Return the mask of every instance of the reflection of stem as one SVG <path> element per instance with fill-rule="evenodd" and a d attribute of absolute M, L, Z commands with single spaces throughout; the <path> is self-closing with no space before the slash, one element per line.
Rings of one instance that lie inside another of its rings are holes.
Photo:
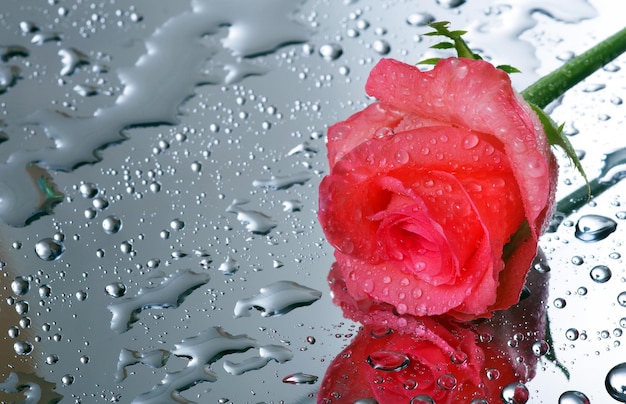
<path fill-rule="evenodd" d="M 598 177 L 589 182 L 588 187 L 584 186 L 572 192 L 568 196 L 557 202 L 556 211 L 567 216 L 571 214 L 589 201 L 590 197 L 596 197 L 601 194 L 622 179 L 626 177 L 626 148 L 622 148 L 606 154 L 603 160 L 604 164 Z"/>
<path fill-rule="evenodd" d="M 565 93 L 565 92 L 600 68 L 626 51 L 626 27 L 587 51 L 564 64 L 549 74 L 541 78 L 523 91 L 521 93 L 525 100 L 538 106 L 543 109 L 551 102 L 555 100 Z"/>
<path fill-rule="evenodd" d="M 611 187 L 615 183 L 600 182 L 597 178 L 589 181 L 589 188 L 585 185 L 577 189 L 564 198 L 558 201 L 556 205 L 556 212 L 560 213 L 566 216 L 568 216 L 573 213 L 588 202 L 589 202 L 590 198 L 596 197 Z"/>
<path fill-rule="evenodd" d="M 549 347 L 549 351 L 543 356 L 555 365 L 565 376 L 567 380 L 570 380 L 570 373 L 568 369 L 557 359 L 556 354 L 554 347 L 554 342 L 551 333 L 549 316 L 546 313 L 546 329 L 545 340 Z"/>

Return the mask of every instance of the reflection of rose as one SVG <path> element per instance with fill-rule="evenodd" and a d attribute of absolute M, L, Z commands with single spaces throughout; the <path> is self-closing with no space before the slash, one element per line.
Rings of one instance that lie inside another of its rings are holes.
<path fill-rule="evenodd" d="M 508 307 L 518 300 L 528 268 L 536 252 L 538 236 L 542 231 L 553 202 L 556 164 L 537 116 L 511 87 L 508 75 L 486 62 L 459 58 L 441 60 L 431 72 L 421 72 L 413 66 L 385 58 L 373 69 L 366 86 L 368 93 L 380 100 L 362 111 L 331 127 L 328 132 L 328 151 L 331 173 L 321 182 L 319 217 L 328 240 L 336 249 L 336 270 L 342 273 L 348 292 L 358 301 L 371 301 L 391 304 L 399 314 L 426 315 L 450 314 L 460 319 L 487 316 L 493 310 Z"/>
<path fill-rule="evenodd" d="M 418 318 L 397 313 L 375 304 L 366 308 L 358 306 L 351 296 L 341 292 L 346 287 L 340 279 L 331 284 L 336 304 L 340 303 L 345 312 L 365 324 L 347 348 L 336 357 L 327 370 L 318 395 L 318 403 L 352 403 L 359 399 L 372 398 L 381 403 L 408 403 L 415 396 L 429 397 L 439 404 L 476 402 L 499 403 L 503 388 L 513 383 L 525 383 L 534 376 L 538 358 L 533 351 L 534 346 L 545 341 L 545 298 L 547 294 L 547 276 L 532 270 L 528 278 L 530 296 L 507 310 L 498 312 L 490 319 L 459 323 L 446 316 Z M 523 386 L 517 390 L 522 396 L 528 393 Z"/>

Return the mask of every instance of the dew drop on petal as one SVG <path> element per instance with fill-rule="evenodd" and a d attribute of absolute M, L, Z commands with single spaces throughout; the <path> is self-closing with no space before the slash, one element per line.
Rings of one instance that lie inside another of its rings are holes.
<path fill-rule="evenodd" d="M 467 150 L 471 149 L 477 146 L 479 142 L 479 139 L 477 135 L 473 134 L 468 134 L 463 140 L 463 148 Z"/>

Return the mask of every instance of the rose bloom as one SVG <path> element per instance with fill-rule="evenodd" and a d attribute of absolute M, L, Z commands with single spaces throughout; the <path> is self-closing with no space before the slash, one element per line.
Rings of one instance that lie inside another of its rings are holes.
<path fill-rule="evenodd" d="M 364 325 L 354 339 L 331 363 L 321 383 L 317 398 L 318 403 L 340 403 L 371 402 L 364 399 L 372 399 L 379 403 L 392 403 L 427 402 L 431 399 L 438 404 L 476 403 L 500 403 L 504 388 L 513 386 L 516 402 L 526 402 L 530 394 L 523 384 L 535 377 L 538 358 L 548 351 L 535 348 L 545 343 L 548 275 L 533 270 L 528 277 L 526 295 L 522 301 L 508 309 L 498 312 L 491 318 L 459 323 L 447 316 L 429 317 L 400 316 L 390 311 L 376 311 L 371 306 L 369 312 L 362 312 L 350 295 L 345 292 L 345 286 L 339 278 L 332 284 L 334 299 L 345 311 L 359 312 Z"/>
<path fill-rule="evenodd" d="M 400 314 L 427 316 L 446 313 L 463 320 L 489 316 L 493 310 L 505 308 L 517 302 L 532 260 L 536 253 L 538 239 L 552 211 L 556 184 L 557 166 L 538 116 L 512 87 L 508 74 L 485 61 L 456 58 L 443 59 L 430 71 L 422 72 L 417 68 L 392 59 L 383 59 L 374 67 L 366 84 L 366 92 L 379 100 L 328 129 L 327 143 L 330 172 L 321 182 L 319 194 L 319 219 L 329 243 L 335 247 L 336 269 L 344 279 L 348 292 L 358 301 L 390 304 Z"/>

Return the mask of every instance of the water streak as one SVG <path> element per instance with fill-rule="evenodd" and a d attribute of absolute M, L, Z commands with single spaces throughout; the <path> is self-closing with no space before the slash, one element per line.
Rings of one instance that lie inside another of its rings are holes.
<path fill-rule="evenodd" d="M 25 226 L 33 216 L 50 213 L 52 204 L 35 184 L 43 175 L 33 179 L 26 168 L 34 164 L 51 171 L 71 171 L 81 165 L 97 163 L 100 159 L 97 150 L 126 140 L 125 130 L 133 127 L 164 124 L 172 125 L 178 123 L 178 106 L 192 95 L 197 85 L 231 82 L 251 74 L 263 74 L 263 69 L 245 69 L 251 58 L 271 52 L 283 45 L 307 41 L 309 34 L 305 28 L 291 18 L 295 4 L 289 0 L 275 0 L 263 2 L 204 0 L 195 0 L 192 5 L 193 9 L 169 19 L 146 40 L 147 53 L 140 57 L 133 67 L 118 70 L 119 77 L 124 86 L 123 92 L 112 106 L 99 109 L 91 116 L 84 117 L 72 116 L 53 110 L 38 110 L 17 124 L 40 126 L 54 143 L 52 147 L 15 151 L 0 168 L 0 220 L 12 226 Z M 226 28 L 229 34 L 219 43 L 237 58 L 247 58 L 241 71 L 231 65 L 230 72 L 220 72 L 223 76 L 216 81 L 214 72 L 210 76 L 204 73 L 207 61 L 217 52 L 206 45 L 205 37 L 217 34 Z M 66 49 L 61 56 L 66 60 L 62 73 L 71 74 L 76 65 L 87 62 Z M 60 35 L 38 32 L 33 37 L 33 43 L 41 44 L 47 41 L 62 40 Z M 7 55 L 9 51 L 5 50 L 2 55 Z"/>
<path fill-rule="evenodd" d="M 234 309 L 235 317 L 250 316 L 249 312 L 253 307 L 263 312 L 262 316 L 267 317 L 285 314 L 298 307 L 310 305 L 316 301 L 321 297 L 322 293 L 314 289 L 312 289 L 291 281 L 279 281 L 261 288 L 258 294 L 249 298 L 240 299 L 236 304 Z"/>
<path fill-rule="evenodd" d="M 197 273 L 190 270 L 179 271 L 167 278 L 160 284 L 154 287 L 140 289 L 136 296 L 128 298 L 112 304 L 107 307 L 112 314 L 111 325 L 111 329 L 119 334 L 128 331 L 133 323 L 138 320 L 137 316 L 142 311 L 146 309 L 154 309 L 175 308 L 179 306 L 189 294 L 199 287 L 205 284 L 209 281 L 210 277 L 208 273 Z"/>

